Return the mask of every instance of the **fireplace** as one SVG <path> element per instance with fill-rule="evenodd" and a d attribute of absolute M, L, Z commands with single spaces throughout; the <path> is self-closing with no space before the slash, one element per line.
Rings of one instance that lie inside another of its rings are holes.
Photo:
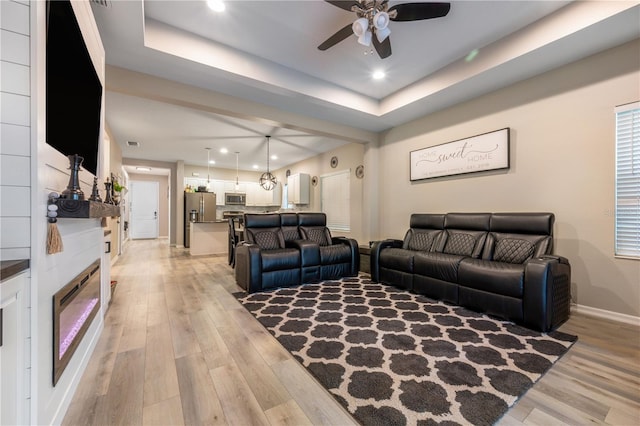
<path fill-rule="evenodd" d="M 100 308 L 100 259 L 99 258 L 66 285 L 53 296 L 53 385 L 55 386 L 85 334 L 93 319 Z"/>

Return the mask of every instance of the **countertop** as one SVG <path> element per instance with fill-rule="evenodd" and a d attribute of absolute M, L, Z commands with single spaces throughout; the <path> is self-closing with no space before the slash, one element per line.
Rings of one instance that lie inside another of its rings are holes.
<path fill-rule="evenodd" d="M 215 220 L 213 221 L 201 221 L 189 222 L 193 224 L 204 223 L 228 223 L 228 221 L 226 220 Z"/>
<path fill-rule="evenodd" d="M 19 260 L 12 260 L 0 261 L 0 281 L 3 281 L 12 277 L 30 268 L 30 261 L 27 259 L 21 259 Z"/>

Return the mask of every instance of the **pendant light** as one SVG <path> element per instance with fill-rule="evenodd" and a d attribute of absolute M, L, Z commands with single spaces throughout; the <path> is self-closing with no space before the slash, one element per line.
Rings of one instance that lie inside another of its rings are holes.
<path fill-rule="evenodd" d="M 261 187 L 266 190 L 269 191 L 274 189 L 276 185 L 277 181 L 275 176 L 270 172 L 269 167 L 269 149 L 270 135 L 266 135 L 267 141 L 267 171 L 260 176 L 259 182 Z"/>
<path fill-rule="evenodd" d="M 236 177 L 235 190 L 236 192 L 239 190 L 239 186 L 238 169 L 238 160 L 239 152 L 235 151 L 236 157 Z"/>
<path fill-rule="evenodd" d="M 206 191 L 209 192 L 210 192 L 210 149 L 212 148 L 205 148 L 207 151 L 207 178 Z"/>

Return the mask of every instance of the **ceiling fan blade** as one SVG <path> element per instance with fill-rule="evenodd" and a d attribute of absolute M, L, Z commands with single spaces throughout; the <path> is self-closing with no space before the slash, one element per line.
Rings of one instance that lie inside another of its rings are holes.
<path fill-rule="evenodd" d="M 324 0 L 328 3 L 345 10 L 349 11 L 353 10 L 351 9 L 354 5 L 358 5 L 358 2 L 353 0 Z"/>
<path fill-rule="evenodd" d="M 389 18 L 393 21 L 409 21 L 422 20 L 442 17 L 447 15 L 451 7 L 450 3 L 406 3 L 404 4 L 399 4 L 389 8 L 389 12 L 396 11 L 397 15 L 393 18 Z"/>
<path fill-rule="evenodd" d="M 384 59 L 390 56 L 392 52 L 391 50 L 390 37 L 387 37 L 382 43 L 378 41 L 377 37 L 373 35 L 372 41 L 376 51 L 382 59 Z"/>
<path fill-rule="evenodd" d="M 318 47 L 319 50 L 324 51 L 342 41 L 347 38 L 351 35 L 353 35 L 352 24 L 348 24 L 340 30 L 338 31 L 326 40 L 320 45 Z"/>

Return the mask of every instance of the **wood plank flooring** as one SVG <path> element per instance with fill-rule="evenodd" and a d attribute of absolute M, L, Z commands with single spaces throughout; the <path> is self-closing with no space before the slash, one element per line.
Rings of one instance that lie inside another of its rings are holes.
<path fill-rule="evenodd" d="M 203 424 L 240 425 L 352 425 L 357 424 L 331 396 L 307 372 L 230 294 L 238 290 L 226 256 L 190 256 L 185 249 L 170 248 L 166 240 L 137 240 L 125 244 L 125 252 L 112 268 L 112 278 L 119 283 L 105 319 L 105 328 L 64 419 L 63 425 L 199 425 Z M 498 423 L 504 425 L 606 424 L 617 425 L 640 425 L 640 328 L 575 314 L 560 330 L 579 335 L 579 341 Z"/>

